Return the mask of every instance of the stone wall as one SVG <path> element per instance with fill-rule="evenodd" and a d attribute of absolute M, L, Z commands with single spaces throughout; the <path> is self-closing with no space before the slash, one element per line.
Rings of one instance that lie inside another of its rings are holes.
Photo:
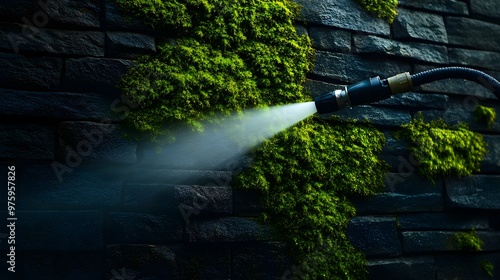
<path fill-rule="evenodd" d="M 257 195 L 232 189 L 232 176 L 238 169 L 232 166 L 216 170 L 190 170 L 189 160 L 180 159 L 175 171 L 147 164 L 153 152 L 149 146 L 127 140 L 119 123 L 132 105 L 113 87 L 138 56 L 155 52 L 155 32 L 137 20 L 123 17 L 110 0 L 45 0 L 5 0 L 0 3 L 0 95 L 0 161 L 3 167 L 2 181 L 7 183 L 7 166 L 16 166 L 15 248 L 16 274 L 8 272 L 5 260 L 10 252 L 8 241 L 11 234 L 4 225 L 0 231 L 1 279 L 289 279 L 295 267 L 284 244 L 272 238 L 270 228 L 254 221 L 261 211 Z M 422 86 L 417 91 L 368 106 L 360 106 L 340 112 L 340 116 L 370 120 L 386 133 L 388 142 L 381 156 L 393 166 L 387 177 L 386 191 L 374 197 L 356 201 L 359 216 L 351 221 L 348 232 L 353 244 L 367 254 L 370 279 L 491 279 L 479 267 L 484 259 L 496 265 L 496 278 L 500 266 L 500 121 L 490 127 L 474 121 L 472 110 L 478 102 L 500 110 L 500 103 L 483 86 L 460 80 L 448 80 Z M 308 87 L 314 96 L 375 75 L 386 77 L 405 71 L 418 72 L 439 66 L 462 65 L 481 69 L 500 80 L 500 4 L 495 0 L 444 1 L 440 0 L 412 1 L 400 0 L 399 15 L 392 26 L 367 14 L 352 0 L 299 0 L 303 6 L 303 21 L 297 28 L 311 37 L 316 49 L 316 65 L 310 76 Z M 473 130 L 483 133 L 490 146 L 480 172 L 462 179 L 443 178 L 431 183 L 417 175 L 415 163 L 406 145 L 392 138 L 389 132 L 410 121 L 418 111 L 427 119 L 442 117 L 449 123 L 468 122 Z M 461 253 L 453 244 L 453 233 L 475 228 L 484 242 L 483 253 Z M 2 217 L 7 226 L 6 187 L 0 189 L 3 202 Z"/>

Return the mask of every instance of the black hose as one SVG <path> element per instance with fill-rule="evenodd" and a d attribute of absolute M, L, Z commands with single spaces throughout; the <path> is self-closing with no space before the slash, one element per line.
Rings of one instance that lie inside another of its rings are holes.
<path fill-rule="evenodd" d="M 450 79 L 464 79 L 472 81 L 478 83 L 482 85 L 488 89 L 500 100 L 500 82 L 494 78 L 489 75 L 485 73 L 474 69 L 462 67 L 444 67 L 442 68 L 438 68 L 411 75 L 412 82 L 414 87 L 424 84 L 432 82 L 439 80 Z"/>

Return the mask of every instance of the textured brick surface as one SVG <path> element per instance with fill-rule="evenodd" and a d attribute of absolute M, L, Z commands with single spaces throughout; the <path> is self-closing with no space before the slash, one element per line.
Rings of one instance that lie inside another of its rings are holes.
<path fill-rule="evenodd" d="M 270 239 L 270 229 L 267 225 L 263 225 L 253 220 L 247 218 L 231 217 L 223 217 L 225 218 L 207 219 L 202 219 L 196 220 L 190 223 L 187 228 L 187 237 L 190 242 L 214 242 L 227 241 L 231 242 L 238 241 L 251 241 L 266 240 Z"/>
<path fill-rule="evenodd" d="M 0 74 L 0 86 L 7 88 L 35 90 L 47 90 L 59 86 L 60 82 L 60 78 L 63 66 L 63 61 L 61 58 L 49 57 L 28 57 L 14 54 L 0 53 L 0 65 L 2 65 L 2 70 Z"/>
<path fill-rule="evenodd" d="M 411 257 L 406 258 L 400 258 L 368 261 L 367 266 L 369 273 L 369 279 L 412 279 L 416 280 L 425 279 L 433 279 L 435 272 L 435 265 L 434 258 L 430 257 Z"/>
<path fill-rule="evenodd" d="M 0 157 L 6 159 L 36 159 L 49 160 L 54 159 L 54 128 L 49 125 L 31 124 L 27 123 L 21 124 L 16 124 L 0 123 Z"/>
<path fill-rule="evenodd" d="M 155 38 L 151 36 L 142 34 L 126 32 L 106 32 L 106 40 L 108 51 L 108 55 L 111 57 L 125 58 L 132 59 L 136 59 L 142 55 L 154 53 L 156 50 L 155 42 Z"/>
<path fill-rule="evenodd" d="M 351 49 L 351 36 L 350 32 L 343 30 L 336 29 L 323 27 L 311 27 L 309 30 L 309 35 L 313 43 L 313 47 L 316 49 L 329 51 L 344 52 L 349 52 Z"/>
<path fill-rule="evenodd" d="M 500 52 L 484 51 L 475 50 L 461 49 L 449 48 L 449 57 L 450 63 L 468 66 L 490 69 L 500 69 Z M 500 34 L 500 27 L 499 32 Z"/>
<path fill-rule="evenodd" d="M 429 11 L 436 12 L 440 12 L 450 14 L 468 15 L 469 13 L 467 5 L 465 2 L 452 0 L 422 0 L 418 1 L 408 0 L 399 0 L 398 2 L 400 6 L 415 8 L 422 9 Z"/>
<path fill-rule="evenodd" d="M 400 8 L 398 10 L 398 14 L 392 26 L 395 39 L 407 39 L 409 38 L 435 42 L 440 43 L 448 43 L 448 40 L 443 17 L 435 14 L 413 11 Z"/>
<path fill-rule="evenodd" d="M 489 229 L 488 217 L 484 215 L 483 216 L 463 213 L 418 213 L 414 214 L 400 215 L 398 218 L 399 228 L 403 230 L 469 230 L 473 228 L 477 230 L 485 229 Z"/>
<path fill-rule="evenodd" d="M 500 176 L 472 175 L 474 176 L 464 177 L 459 180 L 455 178 L 450 178 L 446 180 L 447 195 L 448 203 L 454 207 L 484 209 L 500 209 L 500 192 L 497 190 L 500 185 Z"/>
<path fill-rule="evenodd" d="M 498 1 L 494 0 L 472 0 L 470 1 L 471 5 L 471 13 L 474 14 L 485 16 L 496 19 L 500 19 L 500 5 Z"/>
<path fill-rule="evenodd" d="M 344 119 L 349 119 L 368 120 L 375 124 L 387 126 L 399 126 L 405 123 L 410 123 L 411 117 L 408 111 L 393 109 L 384 108 L 380 108 L 369 106 L 361 105 L 351 108 L 353 109 L 346 109 L 333 113 L 337 116 L 339 116 Z"/>
<path fill-rule="evenodd" d="M 456 45 L 460 45 L 485 50 L 496 51 L 500 51 L 500 40 L 497 38 L 500 31 L 500 25 L 478 20 L 459 17 L 447 17 L 445 20 L 449 43 Z"/>
<path fill-rule="evenodd" d="M 349 223 L 347 232 L 350 240 L 355 247 L 360 250 L 368 256 L 395 256 L 400 255 L 401 251 L 399 240 L 397 235 L 395 218 L 371 217 L 365 216 L 367 217 L 354 217 Z"/>

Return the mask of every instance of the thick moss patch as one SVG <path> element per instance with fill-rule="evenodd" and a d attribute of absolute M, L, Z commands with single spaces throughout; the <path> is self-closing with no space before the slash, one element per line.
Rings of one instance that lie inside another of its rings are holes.
<path fill-rule="evenodd" d="M 363 8 L 367 11 L 373 13 L 379 17 L 384 19 L 391 23 L 393 22 L 397 15 L 398 0 L 355 0 L 360 3 Z"/>
<path fill-rule="evenodd" d="M 496 112 L 494 108 L 478 105 L 474 111 L 476 121 L 481 121 L 485 123 L 489 127 L 495 122 L 496 116 Z"/>
<path fill-rule="evenodd" d="M 421 115 L 417 115 L 409 124 L 403 125 L 401 130 L 395 135 L 409 141 L 411 145 L 410 149 L 419 164 L 418 168 L 420 174 L 431 180 L 437 176 L 442 175 L 448 175 L 467 176 L 479 170 L 481 162 L 487 151 L 487 144 L 484 140 L 481 134 L 469 130 L 467 124 L 460 124 L 453 127 L 446 124 L 442 119 L 436 120 L 426 123 Z"/>

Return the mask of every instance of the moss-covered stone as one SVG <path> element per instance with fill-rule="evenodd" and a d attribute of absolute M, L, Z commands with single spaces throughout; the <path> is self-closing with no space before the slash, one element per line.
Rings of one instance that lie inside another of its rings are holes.
<path fill-rule="evenodd" d="M 470 230 L 472 231 L 456 233 L 454 236 L 458 249 L 471 252 L 481 251 L 484 243 L 483 242 L 474 229 Z"/>
<path fill-rule="evenodd" d="M 489 128 L 495 121 L 496 117 L 496 112 L 494 108 L 493 108 L 480 105 L 475 108 L 474 112 L 476 121 L 482 121 L 488 125 Z"/>
<path fill-rule="evenodd" d="M 418 169 L 420 174 L 431 180 L 437 176 L 442 175 L 451 175 L 466 176 L 478 171 L 482 160 L 487 151 L 487 144 L 483 139 L 482 135 L 469 130 L 467 124 L 462 124 L 452 127 L 448 125 L 441 119 L 435 120 L 429 123 L 425 123 L 420 113 L 408 124 L 402 126 L 402 130 L 396 133 L 396 137 L 409 141 L 411 145 L 410 149 L 419 164 Z"/>
<path fill-rule="evenodd" d="M 282 238 L 288 241 L 300 266 L 296 274 L 306 279 L 363 279 L 366 272 L 364 266 L 365 262 L 363 255 L 355 250 L 346 238 L 345 232 L 349 219 L 355 215 L 355 209 L 349 200 L 350 195 L 372 195 L 383 188 L 383 180 L 387 165 L 377 157 L 386 141 L 383 134 L 366 124 L 354 123 L 336 123 L 331 120 L 323 120 L 316 118 L 310 118 L 268 140 L 252 153 L 254 161 L 251 167 L 237 178 L 238 185 L 248 189 L 257 189 L 262 192 L 267 210 L 267 220 L 273 224 Z"/>
<path fill-rule="evenodd" d="M 377 15 L 377 16 L 386 20 L 390 23 L 392 23 L 396 17 L 397 11 L 398 0 L 355 0 L 359 2 L 364 9 Z"/>

